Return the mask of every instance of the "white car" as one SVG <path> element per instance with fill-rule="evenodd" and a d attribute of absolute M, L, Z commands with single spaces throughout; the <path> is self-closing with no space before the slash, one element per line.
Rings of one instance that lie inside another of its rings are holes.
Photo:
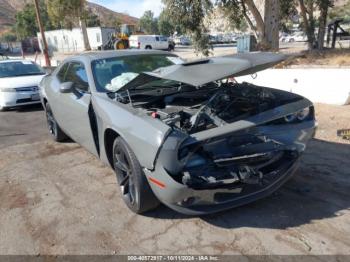
<path fill-rule="evenodd" d="M 131 35 L 129 38 L 129 42 L 130 48 L 145 49 L 167 50 L 168 50 L 172 49 L 169 44 L 168 38 L 164 36 L 158 35 Z"/>
<path fill-rule="evenodd" d="M 288 43 L 297 42 L 306 42 L 307 40 L 307 38 L 305 34 L 301 32 L 298 32 L 291 35 L 287 35 L 287 36 L 281 38 L 281 41 L 284 42 L 290 42 Z"/>
<path fill-rule="evenodd" d="M 45 73 L 43 69 L 32 61 L 24 60 L 0 60 L 0 111 L 4 111 L 9 108 L 25 105 L 40 103 L 39 91 L 38 87 L 41 80 L 44 77 Z"/>
<path fill-rule="evenodd" d="M 179 37 L 175 37 L 174 40 L 175 44 L 180 45 L 191 45 L 191 41 L 188 37 L 184 36 L 177 36 Z"/>

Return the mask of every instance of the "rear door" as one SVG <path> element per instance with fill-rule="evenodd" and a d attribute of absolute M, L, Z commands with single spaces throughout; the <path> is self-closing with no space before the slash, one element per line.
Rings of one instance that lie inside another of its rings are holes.
<path fill-rule="evenodd" d="M 168 38 L 164 36 L 160 36 L 159 39 L 160 37 L 160 49 L 165 50 L 166 48 L 167 50 L 169 46 L 168 39 Z"/>
<path fill-rule="evenodd" d="M 91 99 L 91 95 L 89 85 L 86 69 L 83 63 L 78 61 L 74 61 L 69 63 L 67 70 L 63 78 L 60 79 L 60 83 L 65 82 L 73 82 L 74 92 L 66 93 L 57 92 L 57 100 L 53 109 L 55 117 L 66 133 L 75 141 L 84 147 L 92 153 L 97 155 L 97 150 L 94 142 L 89 115 L 89 108 Z"/>
<path fill-rule="evenodd" d="M 139 41 L 137 36 L 131 36 L 129 39 L 129 41 L 130 47 L 134 48 L 138 48 L 138 43 Z"/>

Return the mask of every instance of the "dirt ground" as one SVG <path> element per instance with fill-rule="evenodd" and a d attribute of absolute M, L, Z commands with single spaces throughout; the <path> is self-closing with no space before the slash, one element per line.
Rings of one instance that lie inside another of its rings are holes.
<path fill-rule="evenodd" d="M 278 66 L 279 67 L 301 66 L 305 66 L 310 65 L 320 67 L 330 67 L 334 68 L 343 67 L 350 67 L 350 47 L 345 49 L 334 49 L 336 50 L 327 49 L 323 51 L 313 51 L 311 52 L 307 51 L 303 51 L 299 53 L 295 59 L 286 61 Z"/>
<path fill-rule="evenodd" d="M 131 213 L 125 206 L 121 199 L 112 170 L 75 143 L 58 144 L 51 141 L 47 135 L 44 114 L 39 106 L 0 114 L 0 254 L 174 254 L 350 254 L 350 171 L 349 167 L 350 143 L 336 136 L 336 129 L 350 128 L 350 107 L 317 104 L 316 109 L 319 126 L 316 138 L 311 141 L 295 177 L 270 197 L 245 206 L 210 216 L 196 217 L 183 216 L 163 206 L 143 216 Z"/>

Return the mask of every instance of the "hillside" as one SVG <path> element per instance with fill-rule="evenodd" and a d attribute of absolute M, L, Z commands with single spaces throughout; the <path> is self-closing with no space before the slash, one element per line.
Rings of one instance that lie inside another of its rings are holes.
<path fill-rule="evenodd" d="M 94 14 L 98 16 L 103 26 L 104 25 L 109 25 L 111 19 L 119 19 L 121 23 L 126 24 L 135 24 L 137 23 L 139 19 L 135 17 L 129 16 L 129 15 L 113 11 L 109 9 L 94 3 L 87 2 L 87 7 L 91 9 Z"/>
<path fill-rule="evenodd" d="M 32 3 L 32 0 L 0 0 L 0 33 L 4 31 L 8 28 L 15 23 L 15 16 L 16 12 L 21 10 L 27 3 Z M 129 24 L 135 24 L 138 22 L 138 18 L 133 17 L 122 13 L 116 12 L 101 6 L 93 3 L 87 2 L 87 6 L 94 14 L 98 16 L 101 22 L 102 26 L 111 26 L 116 19 L 122 23 Z"/>

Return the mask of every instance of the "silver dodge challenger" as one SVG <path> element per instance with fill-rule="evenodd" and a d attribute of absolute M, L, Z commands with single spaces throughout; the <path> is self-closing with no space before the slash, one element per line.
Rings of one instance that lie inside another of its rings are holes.
<path fill-rule="evenodd" d="M 157 207 L 160 202 L 179 212 L 192 215 L 213 213 L 248 203 L 269 195 L 286 182 L 297 169 L 298 161 L 308 142 L 314 135 L 316 124 L 313 103 L 299 95 L 271 88 L 253 85 L 246 82 L 238 83 L 235 77 L 252 74 L 277 64 L 287 57 L 281 54 L 263 53 L 244 54 L 185 62 L 172 53 L 157 51 L 126 51 L 113 51 L 91 52 L 68 58 L 40 83 L 41 100 L 46 112 L 48 128 L 54 140 L 58 142 L 71 138 L 114 169 L 123 200 L 134 213 L 142 213 Z"/>

